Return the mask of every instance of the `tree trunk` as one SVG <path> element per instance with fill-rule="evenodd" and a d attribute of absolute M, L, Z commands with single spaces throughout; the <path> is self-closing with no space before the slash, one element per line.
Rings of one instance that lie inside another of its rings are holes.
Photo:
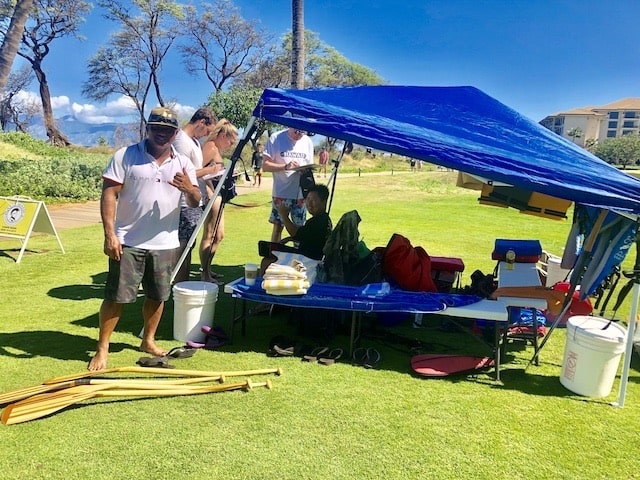
<path fill-rule="evenodd" d="M 4 89 L 16 55 L 20 45 L 25 25 L 33 5 L 33 0 L 17 0 L 10 24 L 4 39 L 0 48 L 0 92 Z"/>
<path fill-rule="evenodd" d="M 55 146 L 67 146 L 72 144 L 63 133 L 57 129 L 53 115 L 50 93 L 46 76 L 38 61 L 32 64 L 39 83 L 39 90 L 42 104 L 45 130 L 51 144 Z"/>
<path fill-rule="evenodd" d="M 292 88 L 300 89 L 304 89 L 304 63 L 305 59 L 304 32 L 304 0 L 292 0 L 292 80 Z"/>

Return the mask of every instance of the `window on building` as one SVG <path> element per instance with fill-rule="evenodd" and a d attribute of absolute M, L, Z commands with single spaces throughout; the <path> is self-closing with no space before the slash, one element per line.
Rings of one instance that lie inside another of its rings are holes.
<path fill-rule="evenodd" d="M 618 122 L 616 121 L 618 120 L 613 120 L 615 121 L 609 121 L 608 124 L 608 128 L 611 129 L 617 129 Z"/>
<path fill-rule="evenodd" d="M 607 133 L 607 138 L 615 138 L 616 136 L 616 130 L 608 130 Z"/>
<path fill-rule="evenodd" d="M 631 120 L 627 120 L 623 122 L 623 127 L 626 128 L 636 128 L 636 122 Z"/>
<path fill-rule="evenodd" d="M 622 133 L 623 137 L 625 135 L 630 135 L 636 133 L 634 130 L 623 130 Z"/>
<path fill-rule="evenodd" d="M 609 112 L 609 118 L 612 119 L 618 119 L 619 117 L 619 112 Z"/>
<path fill-rule="evenodd" d="M 554 125 L 557 126 L 563 126 L 564 124 L 564 117 L 556 117 L 554 120 Z"/>
<path fill-rule="evenodd" d="M 638 112 L 634 111 L 628 111 L 624 112 L 624 117 L 625 119 L 630 118 L 638 118 Z"/>

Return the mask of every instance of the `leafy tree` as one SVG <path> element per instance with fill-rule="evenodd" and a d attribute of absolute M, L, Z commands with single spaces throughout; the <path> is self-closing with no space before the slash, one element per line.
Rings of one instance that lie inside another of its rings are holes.
<path fill-rule="evenodd" d="M 583 134 L 582 130 L 578 127 L 574 127 L 567 132 L 567 135 L 571 138 L 574 143 L 576 138 L 581 138 Z"/>
<path fill-rule="evenodd" d="M 323 42 L 315 32 L 306 29 L 304 42 L 305 46 L 305 86 L 312 88 L 316 87 L 339 86 L 374 85 L 383 84 L 384 80 L 373 71 L 363 66 L 349 61 L 336 50 Z M 289 86 L 292 82 L 288 75 L 290 71 L 287 67 L 291 62 L 292 54 L 292 35 L 289 31 L 284 37 L 280 46 L 272 48 L 269 55 L 262 60 L 257 69 L 248 74 L 240 83 L 246 87 L 264 88 Z"/>
<path fill-rule="evenodd" d="M 145 110 L 149 93 L 152 89 L 159 104 L 165 106 L 166 102 L 161 92 L 160 74 L 165 57 L 180 34 L 180 22 L 184 16 L 181 5 L 168 0 L 137 0 L 132 4 L 125 0 L 98 0 L 98 4 L 106 11 L 105 18 L 121 25 L 121 30 L 111 36 L 106 46 L 99 49 L 97 54 L 89 60 L 89 78 L 83 87 L 83 93 L 90 98 L 97 100 L 104 100 L 112 94 L 122 94 L 131 99 L 137 110 L 140 117 L 139 125 L 140 139 L 144 136 Z"/>
<path fill-rule="evenodd" d="M 38 105 L 27 100 L 17 100 L 18 93 L 26 89 L 33 79 L 33 73 L 29 65 L 25 64 L 19 69 L 10 73 L 0 98 L 0 123 L 3 131 L 8 130 L 8 124 L 13 124 L 16 131 L 26 133 L 31 119 L 37 112 L 40 108 Z"/>
<path fill-rule="evenodd" d="M 80 25 L 84 20 L 83 15 L 90 11 L 92 5 L 81 0 L 34 0 L 34 7 L 27 22 L 18 54 L 29 62 L 35 74 L 39 84 L 39 91 L 42 105 L 45 129 L 51 145 L 62 146 L 70 145 L 70 142 L 56 126 L 54 121 L 49 87 L 47 77 L 42 65 L 51 48 L 51 44 L 55 39 L 70 36 L 83 39 L 78 33 Z"/>
<path fill-rule="evenodd" d="M 596 146 L 594 153 L 599 157 L 605 161 L 612 164 L 622 166 L 625 170 L 627 165 L 635 163 L 640 157 L 640 136 L 634 134 L 630 134 L 617 138 L 606 139 Z"/>
<path fill-rule="evenodd" d="M 585 149 L 590 152 L 593 153 L 598 144 L 598 140 L 594 138 L 590 138 L 585 140 Z"/>
<path fill-rule="evenodd" d="M 212 4 L 203 4 L 203 11 L 199 12 L 192 6 L 185 7 L 184 33 L 186 41 L 179 47 L 184 55 L 184 63 L 188 72 L 195 75 L 203 72 L 214 88 L 215 92 L 221 91 L 228 81 L 241 77 L 255 68 L 265 53 L 265 46 L 270 37 L 266 31 L 259 29 L 256 23 L 244 20 L 237 9 L 230 0 L 217 0 Z"/>
<path fill-rule="evenodd" d="M 263 90 L 258 88 L 238 86 L 232 86 L 229 90 L 214 92 L 209 98 L 208 105 L 216 114 L 220 118 L 226 118 L 239 128 L 244 127 L 248 122 L 260 96 Z M 265 124 L 261 124 L 254 135 L 251 139 L 251 142 L 255 148 L 256 140 L 260 138 L 266 128 L 271 127 Z"/>
<path fill-rule="evenodd" d="M 144 53 L 137 43 L 131 41 L 127 33 L 123 31 L 112 34 L 106 46 L 99 48 L 96 54 L 88 60 L 88 79 L 83 85 L 82 93 L 92 100 L 104 101 L 114 94 L 120 94 L 130 99 L 138 114 L 138 138 L 142 138 L 144 134 L 145 122 L 145 107 L 151 83 L 148 65 L 144 59 Z"/>
<path fill-rule="evenodd" d="M 325 46 L 322 58 L 317 62 L 317 66 L 310 72 L 309 79 L 310 86 L 322 86 L 337 85 L 346 86 L 369 85 L 376 85 L 382 83 L 381 78 L 373 71 L 361 65 L 349 61 L 336 50 L 330 46 Z"/>
<path fill-rule="evenodd" d="M 10 5 L 12 12 L 6 15 L 4 13 L 1 15 L 5 20 L 10 14 L 10 21 L 8 27 L 4 33 L 4 37 L 0 49 L 0 90 L 5 88 L 15 57 L 20 47 L 23 32 L 31 10 L 33 6 L 33 0 L 17 0 L 14 7 Z"/>

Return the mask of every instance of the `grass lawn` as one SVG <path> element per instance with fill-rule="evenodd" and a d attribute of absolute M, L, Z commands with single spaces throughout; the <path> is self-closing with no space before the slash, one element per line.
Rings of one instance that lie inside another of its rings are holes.
<path fill-rule="evenodd" d="M 425 327 L 414 330 L 407 321 L 390 330 L 387 339 L 365 335 L 361 345 L 376 347 L 383 359 L 375 371 L 354 366 L 346 358 L 331 366 L 302 362 L 297 358 L 273 358 L 266 355 L 269 340 L 278 333 L 297 337 L 301 343 L 318 344 L 304 320 L 308 313 L 251 316 L 246 337 L 235 331 L 234 342 L 216 351 L 199 351 L 194 357 L 170 362 L 178 368 L 206 370 L 230 370 L 282 367 L 284 375 L 272 378 L 274 388 L 199 396 L 129 400 L 113 399 L 90 400 L 43 419 L 11 426 L 0 425 L 0 467 L 2 479 L 322 479 L 640 479 L 640 461 L 637 454 L 640 429 L 640 359 L 634 355 L 624 409 L 608 404 L 617 398 L 619 377 L 609 398 L 589 399 L 566 390 L 559 381 L 566 331 L 557 329 L 541 353 L 540 365 L 527 367 L 532 347 L 509 346 L 500 383 L 490 373 L 438 380 L 416 378 L 409 373 L 410 350 L 392 341 L 391 334 L 420 342 L 423 352 L 490 353 L 480 341 L 462 333 L 442 331 L 440 318 L 425 318 Z M 97 225 L 60 231 L 66 254 L 61 253 L 53 236 L 34 236 L 20 265 L 15 263 L 20 244 L 12 240 L 1 240 L 0 269 L 0 393 L 38 384 L 48 378 L 84 371 L 98 339 L 97 316 L 108 263 L 102 252 L 102 228 Z M 477 205 L 478 193 L 457 188 L 451 172 L 339 177 L 331 215 L 335 224 L 342 213 L 356 208 L 362 217 L 360 233 L 369 248 L 385 244 L 394 232 L 402 234 L 434 256 L 457 256 L 465 261 L 464 286 L 475 268 L 489 274 L 495 265 L 490 256 L 495 238 L 536 238 L 552 253 L 561 254 L 570 224 L 521 214 L 517 211 Z M 235 199 L 245 207 L 229 205 L 226 210 L 226 237 L 213 263 L 228 281 L 241 276 L 243 263 L 258 260 L 256 241 L 270 237 L 268 190 L 264 188 Z M 109 366 L 132 366 L 141 355 L 138 351 L 141 301 L 127 307 L 113 337 Z M 164 348 L 180 345 L 172 337 L 173 303 L 169 301 L 157 336 Z M 233 305 L 231 297 L 221 292 L 216 305 L 215 323 L 229 329 Z M 340 333 L 331 340 L 330 346 L 347 348 L 348 336 Z M 629 298 L 617 316 L 625 322 L 629 309 Z"/>

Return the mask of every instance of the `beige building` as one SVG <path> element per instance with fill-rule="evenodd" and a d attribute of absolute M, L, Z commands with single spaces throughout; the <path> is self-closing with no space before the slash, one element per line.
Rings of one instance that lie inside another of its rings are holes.
<path fill-rule="evenodd" d="M 603 106 L 579 108 L 565 112 L 561 112 L 545 117 L 539 124 L 583 147 L 594 141 L 601 142 L 608 138 L 616 138 L 629 134 L 640 135 L 640 98 L 626 98 Z"/>

